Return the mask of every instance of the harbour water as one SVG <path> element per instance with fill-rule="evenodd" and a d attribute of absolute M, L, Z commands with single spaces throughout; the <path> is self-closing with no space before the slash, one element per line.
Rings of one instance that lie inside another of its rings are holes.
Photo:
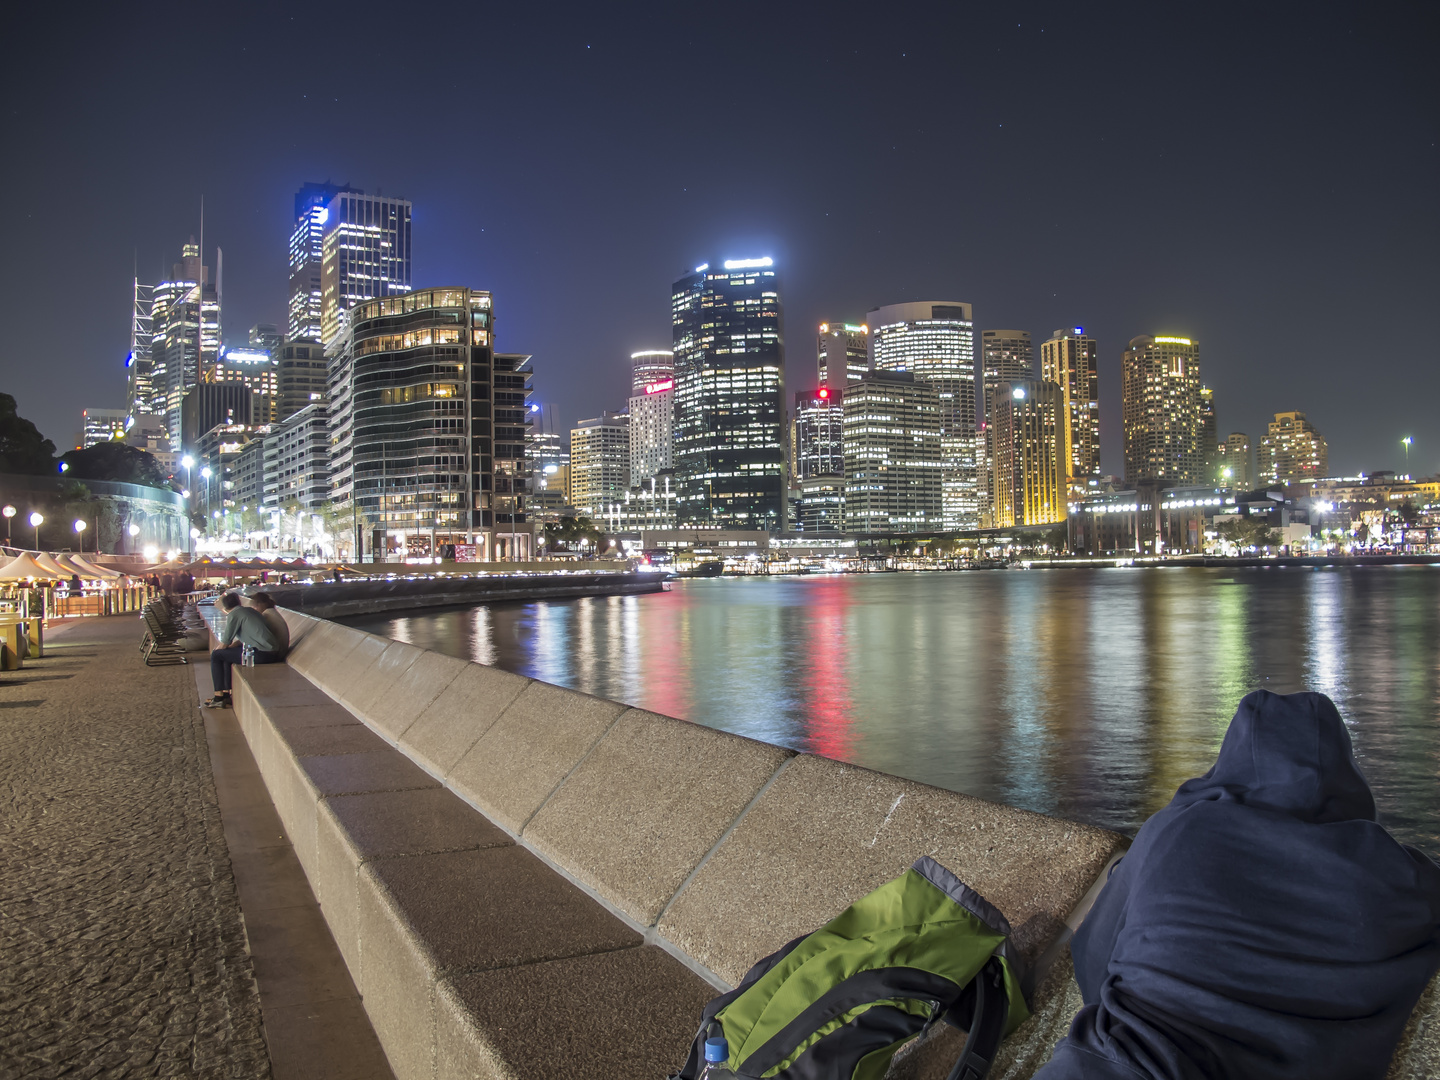
<path fill-rule="evenodd" d="M 1215 570 L 1198 568 L 1003 571 L 690 580 L 663 594 L 480 606 L 342 620 L 376 633 L 681 718 L 1021 807 L 1132 832 L 1187 778 L 1207 770 L 1240 697 L 1253 689 L 1321 691 L 1333 698 L 1348 724 L 1386 825 L 1404 840 L 1440 853 L 1440 567 Z"/>

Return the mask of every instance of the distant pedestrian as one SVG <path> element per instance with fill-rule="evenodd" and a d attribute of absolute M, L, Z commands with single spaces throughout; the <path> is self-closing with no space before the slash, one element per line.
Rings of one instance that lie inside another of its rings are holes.
<path fill-rule="evenodd" d="M 228 614 L 221 634 L 222 646 L 211 652 L 211 668 L 213 696 L 201 704 L 210 708 L 230 707 L 231 701 L 232 667 L 243 659 L 245 645 L 254 649 L 254 661 L 257 665 L 277 662 L 282 659 L 277 638 L 267 622 L 258 611 L 241 606 L 238 593 L 228 592 L 220 596 L 220 607 Z"/>
<path fill-rule="evenodd" d="M 69 583 L 69 594 L 72 596 L 80 596 L 83 591 L 83 584 L 78 574 L 72 574 Z"/>

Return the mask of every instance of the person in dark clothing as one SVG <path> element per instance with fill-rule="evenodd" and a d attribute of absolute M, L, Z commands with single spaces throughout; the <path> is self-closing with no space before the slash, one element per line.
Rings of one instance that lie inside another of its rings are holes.
<path fill-rule="evenodd" d="M 1349 735 L 1332 701 L 1320 694 L 1277 695 L 1260 690 L 1242 700 L 1211 771 L 1182 785 L 1169 805 L 1145 823 L 1072 941 L 1076 978 L 1086 1004 L 1036 1080 L 1254 1077 L 1341 1080 L 1384 1077 L 1408 1017 L 1440 962 L 1440 869 L 1418 850 L 1396 842 L 1379 823 L 1370 790 L 1354 759 Z"/>
<path fill-rule="evenodd" d="M 221 634 L 222 646 L 211 652 L 211 667 L 213 696 L 201 704 L 210 708 L 230 707 L 232 667 L 243 659 L 243 650 L 246 645 L 254 649 L 254 657 L 256 665 L 280 662 L 284 655 L 273 631 L 259 612 L 241 605 L 240 597 L 232 591 L 221 596 L 219 604 L 228 614 Z"/>

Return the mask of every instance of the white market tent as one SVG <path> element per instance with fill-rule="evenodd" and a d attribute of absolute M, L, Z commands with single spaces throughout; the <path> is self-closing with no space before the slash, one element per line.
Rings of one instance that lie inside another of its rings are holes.
<path fill-rule="evenodd" d="M 47 580 L 63 580 L 71 576 L 69 572 L 63 573 L 51 570 L 39 564 L 29 552 L 21 554 L 0 568 L 0 581 Z"/>

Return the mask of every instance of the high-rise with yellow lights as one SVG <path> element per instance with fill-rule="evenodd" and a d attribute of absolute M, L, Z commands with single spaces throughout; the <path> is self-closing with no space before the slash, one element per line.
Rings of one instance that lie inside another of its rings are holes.
<path fill-rule="evenodd" d="M 1289 483 L 1293 481 L 1312 481 L 1326 475 L 1328 467 L 1328 447 L 1325 439 L 1307 419 L 1304 412 L 1283 412 L 1275 414 L 1258 449 L 1259 476 L 1262 483 Z"/>
<path fill-rule="evenodd" d="M 1122 404 L 1125 482 L 1156 481 L 1164 487 L 1204 483 L 1201 441 L 1201 403 L 1198 341 L 1187 337 L 1142 335 L 1131 340 L 1124 354 L 1122 366 Z"/>
<path fill-rule="evenodd" d="M 1100 476 L 1098 345 L 1095 339 L 1086 334 L 1083 327 L 1056 329 L 1050 338 L 1041 344 L 1041 379 L 1058 385 L 1061 393 L 1063 416 L 1062 444 L 1065 449 L 1065 477 L 1068 486 L 1083 485 L 1092 477 Z"/>
<path fill-rule="evenodd" d="M 1064 394 L 1058 384 L 1045 380 L 1017 379 L 999 383 L 994 394 L 990 443 L 993 451 L 991 500 L 993 527 L 998 528 L 1064 522 L 1067 514 L 1065 456 Z"/>

